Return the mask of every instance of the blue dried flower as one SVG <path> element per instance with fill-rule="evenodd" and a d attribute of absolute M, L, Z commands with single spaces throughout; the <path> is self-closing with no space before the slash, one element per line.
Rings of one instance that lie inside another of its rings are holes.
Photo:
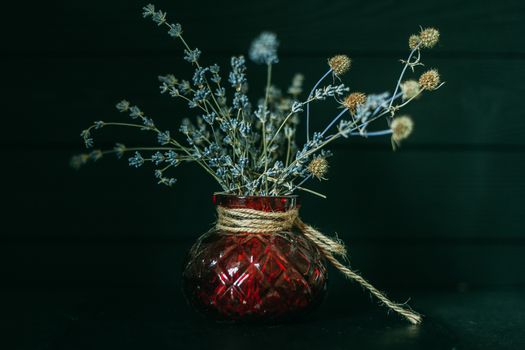
<path fill-rule="evenodd" d="M 236 119 L 231 119 L 230 122 L 230 130 L 232 131 L 236 131 L 238 127 L 239 123 L 240 122 Z"/>
<path fill-rule="evenodd" d="M 151 16 L 153 16 L 155 13 L 155 8 L 153 4 L 149 4 L 143 7 L 143 17 L 145 18 Z"/>
<path fill-rule="evenodd" d="M 238 164 L 237 164 L 232 167 L 231 172 L 232 176 L 236 178 L 241 177 L 243 175 L 243 171 L 242 167 Z"/>
<path fill-rule="evenodd" d="M 208 88 L 204 87 L 202 87 L 195 92 L 193 101 L 194 101 L 195 104 L 197 104 L 206 100 L 206 99 L 210 93 L 210 91 Z"/>
<path fill-rule="evenodd" d="M 229 167 L 233 165 L 233 163 L 231 157 L 228 155 L 224 155 L 226 156 L 221 156 L 220 161 L 223 166 L 225 166 Z"/>
<path fill-rule="evenodd" d="M 90 148 L 93 147 L 93 140 L 90 135 L 90 131 L 87 129 L 86 129 L 82 131 L 80 135 L 83 139 L 86 148 Z"/>
<path fill-rule="evenodd" d="M 227 179 L 227 172 L 225 168 L 220 167 L 216 170 L 216 174 L 221 180 L 226 181 Z"/>
<path fill-rule="evenodd" d="M 161 163 L 165 160 L 165 156 L 162 153 L 157 151 L 154 155 L 153 153 L 151 160 L 156 164 L 154 165 L 159 165 Z"/>
<path fill-rule="evenodd" d="M 368 95 L 365 103 L 357 106 L 356 111 L 355 118 L 359 120 L 366 121 L 376 112 L 383 106 L 383 107 L 387 105 L 389 101 L 390 95 L 388 92 L 385 92 L 381 94 L 372 94 Z"/>
<path fill-rule="evenodd" d="M 238 88 L 246 83 L 246 76 L 244 72 L 246 71 L 245 60 L 243 56 L 235 57 L 235 56 L 231 58 L 231 64 L 232 70 L 229 75 L 229 81 L 233 87 Z"/>
<path fill-rule="evenodd" d="M 94 150 L 89 154 L 89 158 L 94 161 L 96 161 L 101 158 L 102 158 L 103 155 L 101 151 L 99 150 Z"/>
<path fill-rule="evenodd" d="M 323 134 L 319 132 L 314 132 L 312 139 L 308 142 L 307 142 L 306 146 L 313 148 L 317 147 L 322 143 L 323 139 Z"/>
<path fill-rule="evenodd" d="M 241 168 L 245 168 L 248 164 L 248 158 L 246 156 L 242 156 L 238 159 L 238 163 Z"/>
<path fill-rule="evenodd" d="M 95 129 L 99 129 L 103 127 L 104 126 L 104 122 L 102 121 L 95 121 L 94 123 Z"/>
<path fill-rule="evenodd" d="M 114 147 L 113 150 L 115 151 L 117 158 L 119 158 L 120 159 L 123 155 L 126 149 L 125 145 L 121 143 L 117 143 Z"/>
<path fill-rule="evenodd" d="M 184 52 L 185 56 L 184 57 L 185 60 L 191 63 L 196 63 L 198 60 L 200 56 L 201 52 L 198 48 L 196 48 L 192 50 L 191 49 L 189 50 L 185 49 Z"/>
<path fill-rule="evenodd" d="M 284 165 L 282 161 L 276 161 L 273 167 L 267 170 L 267 175 L 272 177 L 275 176 L 279 175 L 282 171 L 284 167 Z"/>
<path fill-rule="evenodd" d="M 163 12 L 160 10 L 152 14 L 152 20 L 159 26 L 160 26 L 165 23 L 166 23 L 166 12 Z"/>
<path fill-rule="evenodd" d="M 191 123 L 188 118 L 184 118 L 181 123 L 181 125 L 179 129 L 180 132 L 188 136 L 191 124 Z"/>
<path fill-rule="evenodd" d="M 188 107 L 192 109 L 195 108 L 199 107 L 198 106 L 198 103 L 194 100 L 189 100 L 188 103 Z"/>
<path fill-rule="evenodd" d="M 195 146 L 194 147 L 192 150 L 191 157 L 192 157 L 196 160 L 198 160 L 202 159 L 202 152 L 201 154 L 200 149 Z"/>
<path fill-rule="evenodd" d="M 143 115 L 143 113 L 137 106 L 133 106 L 129 108 L 130 114 L 129 114 L 132 119 L 136 119 L 136 118 L 144 116 Z"/>
<path fill-rule="evenodd" d="M 249 52 L 250 59 L 256 63 L 263 64 L 273 64 L 278 62 L 277 50 L 279 43 L 275 34 L 270 32 L 262 32 L 252 43 Z"/>
<path fill-rule="evenodd" d="M 244 94 L 240 92 L 236 92 L 234 95 L 233 103 L 233 107 L 236 109 L 243 109 L 247 111 L 249 111 L 251 106 L 247 96 Z"/>
<path fill-rule="evenodd" d="M 171 150 L 167 152 L 165 152 L 165 158 L 166 156 L 165 162 L 174 166 L 177 165 L 178 165 L 179 160 L 178 159 L 178 154 L 175 152 Z"/>
<path fill-rule="evenodd" d="M 202 116 L 203 120 L 210 125 L 212 125 L 214 123 L 216 115 L 215 112 L 211 112 L 211 113 Z"/>
<path fill-rule="evenodd" d="M 185 80 L 184 80 L 180 83 L 178 84 L 178 88 L 183 95 L 189 95 L 191 92 L 191 86 L 189 82 Z"/>
<path fill-rule="evenodd" d="M 129 166 L 132 166 L 137 168 L 143 165 L 144 164 L 144 160 L 140 153 L 137 150 L 134 155 L 128 159 L 129 163 Z"/>
<path fill-rule="evenodd" d="M 116 107 L 119 112 L 124 112 L 128 111 L 130 107 L 130 103 L 126 100 L 121 100 L 123 101 L 118 102 L 115 107 Z"/>
<path fill-rule="evenodd" d="M 216 64 L 213 65 L 209 67 L 209 70 L 212 74 L 211 81 L 217 84 L 219 84 L 221 80 L 221 78 L 219 75 L 220 67 Z"/>
<path fill-rule="evenodd" d="M 172 186 L 176 183 L 177 180 L 174 178 L 160 178 L 158 184 L 163 184 L 171 187 Z"/>
<path fill-rule="evenodd" d="M 176 97 L 178 94 L 178 93 L 177 89 L 171 87 L 167 84 L 166 83 L 162 83 L 160 87 L 160 91 L 162 95 L 163 94 L 170 90 L 170 94 L 172 97 Z"/>
<path fill-rule="evenodd" d="M 224 132 L 226 133 L 227 132 L 230 130 L 230 120 L 228 119 L 222 119 L 220 123 L 220 129 Z"/>
<path fill-rule="evenodd" d="M 155 127 L 153 120 L 149 118 L 145 117 L 143 117 L 143 123 L 145 127 L 145 128 L 142 129 L 151 129 Z"/>
<path fill-rule="evenodd" d="M 195 70 L 193 78 L 193 82 L 195 86 L 201 86 L 205 84 L 206 82 L 206 80 L 205 73 L 210 69 L 206 67 L 199 67 L 195 69 Z"/>
<path fill-rule="evenodd" d="M 254 112 L 255 116 L 262 122 L 260 123 L 265 123 L 267 120 L 270 113 L 262 104 L 260 106 L 259 104 L 257 111 Z"/>
<path fill-rule="evenodd" d="M 164 145 L 169 143 L 171 139 L 170 137 L 170 133 L 169 131 L 165 131 L 163 132 L 159 132 L 157 136 L 157 138 L 158 142 L 162 145 Z"/>
<path fill-rule="evenodd" d="M 213 65 L 209 67 L 210 72 L 213 74 L 218 74 L 220 70 L 220 68 L 217 64 L 213 64 Z"/>
<path fill-rule="evenodd" d="M 182 34 L 182 26 L 178 23 L 174 24 L 172 24 L 170 25 L 170 29 L 168 32 L 169 35 L 175 38 L 180 37 Z"/>
<path fill-rule="evenodd" d="M 203 154 L 205 157 L 212 158 L 217 155 L 220 154 L 221 149 L 216 143 L 212 143 L 207 147 L 205 147 Z"/>
<path fill-rule="evenodd" d="M 218 159 L 219 158 L 210 158 L 209 162 L 208 160 L 208 164 L 211 168 L 215 168 L 219 166 Z"/>
<path fill-rule="evenodd" d="M 221 77 L 217 74 L 213 74 L 210 80 L 215 83 L 218 84 L 221 82 Z"/>
<path fill-rule="evenodd" d="M 159 74 L 158 79 L 159 81 L 166 84 L 171 87 L 171 86 L 175 86 L 178 82 L 177 78 L 173 75 L 172 74 L 168 74 L 163 76 Z"/>
<path fill-rule="evenodd" d="M 222 88 L 217 88 L 215 91 L 215 95 L 220 98 L 224 98 L 226 94 L 226 92 L 225 88 L 221 87 Z"/>

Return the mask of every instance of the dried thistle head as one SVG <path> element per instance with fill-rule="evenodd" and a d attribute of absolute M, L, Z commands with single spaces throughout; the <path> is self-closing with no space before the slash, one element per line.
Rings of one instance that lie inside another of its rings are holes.
<path fill-rule="evenodd" d="M 400 86 L 403 95 L 402 96 L 403 100 L 407 100 L 417 97 L 420 92 L 420 86 L 418 82 L 414 80 L 408 80 L 403 82 Z"/>
<path fill-rule="evenodd" d="M 345 98 L 342 103 L 352 114 L 355 114 L 358 106 L 364 104 L 367 100 L 367 95 L 361 92 L 354 92 L 345 97 Z"/>
<path fill-rule="evenodd" d="M 409 47 L 412 50 L 416 48 L 417 46 L 421 41 L 420 37 L 418 35 L 414 34 L 410 36 L 408 41 Z"/>
<path fill-rule="evenodd" d="M 434 28 L 429 27 L 429 28 L 422 29 L 419 35 L 419 37 L 421 41 L 421 46 L 427 48 L 431 48 L 435 46 L 438 43 L 440 34 L 438 30 Z"/>
<path fill-rule="evenodd" d="M 307 168 L 309 173 L 311 174 L 319 180 L 324 179 L 324 177 L 327 173 L 329 167 L 328 162 L 325 157 L 319 156 L 313 159 L 309 164 Z"/>
<path fill-rule="evenodd" d="M 413 126 L 414 124 L 412 120 L 409 116 L 401 116 L 392 120 L 391 125 L 392 135 L 392 139 L 395 143 L 399 143 L 401 141 L 405 139 L 410 135 L 413 130 Z"/>
<path fill-rule="evenodd" d="M 350 68 L 351 64 L 351 60 L 348 56 L 344 55 L 337 55 L 332 57 L 328 60 L 328 64 L 334 73 L 339 76 L 342 75 L 347 72 Z"/>
<path fill-rule="evenodd" d="M 419 79 L 419 84 L 421 89 L 432 91 L 438 88 L 440 84 L 440 76 L 437 70 L 435 69 L 431 69 L 422 74 Z"/>

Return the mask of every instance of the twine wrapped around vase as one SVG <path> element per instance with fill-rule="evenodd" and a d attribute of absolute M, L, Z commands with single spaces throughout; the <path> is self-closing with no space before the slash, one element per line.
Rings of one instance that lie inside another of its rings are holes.
<path fill-rule="evenodd" d="M 238 233 L 244 232 L 249 233 L 274 233 L 294 229 L 301 233 L 314 243 L 328 261 L 348 278 L 355 281 L 379 300 L 383 305 L 401 315 L 413 324 L 417 324 L 421 323 L 422 319 L 421 315 L 411 310 L 408 305 L 396 303 L 392 301 L 384 294 L 355 272 L 349 267 L 340 262 L 338 258 L 348 261 L 347 256 L 346 249 L 343 243 L 339 240 L 328 237 L 312 227 L 306 224 L 300 219 L 298 209 L 293 209 L 283 212 L 269 212 L 244 208 L 228 208 L 217 206 L 218 218 L 215 228 L 229 232 Z"/>

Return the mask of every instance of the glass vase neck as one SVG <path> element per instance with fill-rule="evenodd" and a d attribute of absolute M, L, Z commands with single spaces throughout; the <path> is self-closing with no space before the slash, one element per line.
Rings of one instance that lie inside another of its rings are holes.
<path fill-rule="evenodd" d="M 212 196 L 213 204 L 232 209 L 250 209 L 268 212 L 283 212 L 294 209 L 298 209 L 300 206 L 298 196 L 241 196 L 217 193 Z"/>

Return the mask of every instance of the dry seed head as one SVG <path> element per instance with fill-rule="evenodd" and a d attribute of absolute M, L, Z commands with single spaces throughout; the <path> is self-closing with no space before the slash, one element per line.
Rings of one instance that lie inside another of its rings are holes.
<path fill-rule="evenodd" d="M 344 55 L 337 55 L 335 56 L 334 56 L 328 60 L 328 64 L 334 73 L 339 76 L 342 75 L 347 72 L 350 68 L 351 64 L 351 60 L 348 56 Z"/>
<path fill-rule="evenodd" d="M 414 34 L 410 36 L 409 39 L 408 44 L 409 42 L 409 47 L 411 50 L 415 49 L 420 42 L 421 40 L 419 36 Z"/>
<path fill-rule="evenodd" d="M 420 92 L 420 86 L 418 82 L 414 80 L 408 80 L 403 82 L 400 86 L 402 91 L 402 96 L 403 100 L 408 100 L 416 97 Z"/>
<path fill-rule="evenodd" d="M 421 42 L 422 47 L 428 48 L 432 48 L 433 47 L 438 43 L 440 34 L 438 30 L 434 28 L 424 28 L 426 29 L 422 29 L 419 35 Z"/>
<path fill-rule="evenodd" d="M 437 70 L 435 69 L 431 69 L 421 75 L 419 79 L 419 84 L 422 89 L 427 90 L 435 90 L 440 84 L 440 76 Z"/>
<path fill-rule="evenodd" d="M 324 179 L 324 176 L 327 174 L 329 166 L 327 161 L 324 157 L 320 156 L 314 158 L 309 164 L 307 168 L 310 173 L 311 174 L 319 180 Z"/>
<path fill-rule="evenodd" d="M 413 130 L 413 126 L 414 124 L 411 118 L 407 116 L 401 116 L 394 119 L 391 124 L 392 136 L 393 141 L 397 143 L 405 139 L 410 135 Z"/>
<path fill-rule="evenodd" d="M 364 104 L 367 100 L 367 95 L 361 92 L 354 92 L 345 97 L 345 98 L 342 103 L 345 107 L 349 109 L 352 114 L 355 114 L 358 106 Z"/>

